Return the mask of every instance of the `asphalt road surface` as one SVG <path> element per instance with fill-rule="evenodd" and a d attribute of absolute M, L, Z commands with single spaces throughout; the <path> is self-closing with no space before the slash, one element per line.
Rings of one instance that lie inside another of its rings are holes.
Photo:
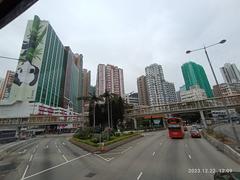
<path fill-rule="evenodd" d="M 236 163 L 210 145 L 205 139 L 192 139 L 187 132 L 184 139 L 170 139 L 167 135 L 167 131 L 159 131 L 155 132 L 145 133 L 143 138 L 141 138 L 119 147 L 105 154 L 92 154 L 80 149 L 69 142 L 66 137 L 53 137 L 41 138 L 26 146 L 20 148 L 15 152 L 11 154 L 1 162 L 0 175 L 0 180 L 26 180 L 94 180 L 150 180 L 186 180 L 191 179 L 198 180 L 209 180 L 213 179 L 213 173 L 220 169 L 225 170 L 229 169 L 233 171 L 240 171 L 240 165 Z"/>

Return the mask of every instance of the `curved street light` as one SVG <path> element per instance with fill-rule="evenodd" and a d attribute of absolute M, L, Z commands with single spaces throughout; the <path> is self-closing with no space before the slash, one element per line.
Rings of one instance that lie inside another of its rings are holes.
<path fill-rule="evenodd" d="M 227 41 L 224 39 L 222 40 L 217 43 L 206 46 L 205 46 L 202 48 L 197 49 L 193 50 L 187 50 L 186 53 L 187 54 L 197 51 L 204 50 L 206 56 L 210 67 L 215 80 L 217 86 L 220 93 L 221 98 L 223 99 L 224 109 L 226 110 L 229 122 L 230 122 L 234 135 L 239 145 L 240 143 L 240 141 L 237 135 L 237 133 L 234 125 L 230 116 L 230 114 L 226 104 L 226 102 L 223 95 L 217 79 L 213 68 L 207 51 L 207 48 L 211 47 L 216 45 L 225 43 Z"/>

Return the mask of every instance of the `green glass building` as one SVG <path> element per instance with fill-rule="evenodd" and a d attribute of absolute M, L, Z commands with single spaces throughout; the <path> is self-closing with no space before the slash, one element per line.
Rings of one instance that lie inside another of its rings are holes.
<path fill-rule="evenodd" d="M 199 85 L 201 89 L 204 89 L 208 98 L 213 97 L 213 93 L 212 92 L 211 87 L 207 78 L 205 71 L 202 66 L 196 63 L 189 61 L 191 62 L 186 63 L 181 66 L 183 77 L 185 82 L 186 90 L 189 90 L 191 86 L 195 85 Z"/>
<path fill-rule="evenodd" d="M 46 38 L 43 57 L 41 66 L 36 95 L 35 102 L 40 102 L 47 105 L 56 107 L 60 107 L 60 103 L 61 99 L 63 93 L 61 91 L 62 89 L 60 88 L 61 82 L 64 78 L 64 47 L 53 29 L 49 23 L 47 21 L 47 29 Z M 46 23 L 46 21 L 41 21 L 42 23 Z"/>

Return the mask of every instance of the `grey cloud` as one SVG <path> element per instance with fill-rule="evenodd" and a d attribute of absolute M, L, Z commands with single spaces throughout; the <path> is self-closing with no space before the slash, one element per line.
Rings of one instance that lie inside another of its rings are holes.
<path fill-rule="evenodd" d="M 51 24 L 64 44 L 71 46 L 72 51 L 84 54 L 84 66 L 92 71 L 92 84 L 95 84 L 97 65 L 100 63 L 110 63 L 116 65 L 124 69 L 126 93 L 136 89 L 136 78 L 144 73 L 145 66 L 155 62 L 163 65 L 163 70 L 167 80 L 175 83 L 176 89 L 184 83 L 181 72 L 181 64 L 191 59 L 204 66 L 205 69 L 211 83 L 214 84 L 212 76 L 205 57 L 204 52 L 198 52 L 187 55 L 184 53 L 188 49 L 199 48 L 205 44 L 214 43 L 224 38 L 228 40 L 226 44 L 209 49 L 209 54 L 213 62 L 218 78 L 222 81 L 219 69 L 226 61 L 236 63 L 239 67 L 239 36 L 240 26 L 238 22 L 240 14 L 240 1 L 236 0 L 211 0 L 194 1 L 190 0 L 130 0 L 115 1 L 107 0 L 97 1 L 99 0 L 87 1 L 83 0 L 77 1 L 53 1 L 41 0 L 11 23 L 0 31 L 0 55 L 18 57 L 26 25 L 28 19 L 32 19 L 35 14 L 39 15 L 41 19 L 49 20 Z M 7 69 L 15 69 L 16 62 L 4 62 L 1 58 L 0 76 L 4 76 Z"/>

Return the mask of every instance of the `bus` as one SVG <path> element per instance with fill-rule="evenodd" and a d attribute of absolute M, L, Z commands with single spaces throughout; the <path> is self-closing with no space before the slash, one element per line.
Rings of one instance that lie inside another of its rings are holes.
<path fill-rule="evenodd" d="M 169 137 L 172 138 L 184 138 L 184 132 L 183 123 L 181 118 L 169 118 L 168 117 L 167 122 Z"/>

